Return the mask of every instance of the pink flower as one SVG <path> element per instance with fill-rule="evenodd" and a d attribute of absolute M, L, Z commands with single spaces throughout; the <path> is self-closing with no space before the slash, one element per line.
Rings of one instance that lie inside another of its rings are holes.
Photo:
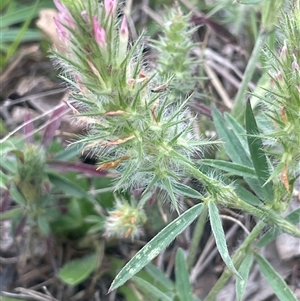
<path fill-rule="evenodd" d="M 100 47 L 102 48 L 106 46 L 106 33 L 104 29 L 99 24 L 96 17 L 92 17 L 93 23 L 93 31 L 95 40 Z"/>
<path fill-rule="evenodd" d="M 118 59 L 118 63 L 120 63 L 121 64 L 126 57 L 126 55 L 128 43 L 129 34 L 127 25 L 126 16 L 124 16 L 120 27 L 119 34 L 119 40 Z"/>
<path fill-rule="evenodd" d="M 66 7 L 58 0 L 53 0 L 56 7 L 59 13 L 58 14 L 58 19 L 62 25 L 66 25 L 72 28 L 75 28 L 75 24 L 73 19 L 70 13 Z"/>
<path fill-rule="evenodd" d="M 68 12 L 66 7 L 59 1 L 57 0 L 53 0 L 54 3 L 56 7 L 59 12 L 59 13 L 63 13 Z"/>
<path fill-rule="evenodd" d="M 292 69 L 295 70 L 299 70 L 299 66 L 295 55 L 293 54 L 294 61 L 292 63 Z"/>
<path fill-rule="evenodd" d="M 84 9 L 81 13 L 82 20 L 83 19 L 86 23 L 88 20 L 87 15 L 87 11 L 85 10 Z"/>
<path fill-rule="evenodd" d="M 283 76 L 281 72 L 282 71 L 279 71 L 276 76 L 279 82 L 282 82 L 283 80 Z"/>
<path fill-rule="evenodd" d="M 286 41 L 284 41 L 284 44 L 281 50 L 280 54 L 280 58 L 284 61 L 286 60 L 287 48 Z"/>
<path fill-rule="evenodd" d="M 115 0 L 104 0 L 104 5 L 106 13 L 106 15 L 114 14 L 115 11 L 117 6 L 117 1 Z"/>
<path fill-rule="evenodd" d="M 68 33 L 65 28 L 58 19 L 54 17 L 53 19 L 56 26 L 56 30 L 59 38 L 61 41 L 66 42 L 68 39 Z"/>

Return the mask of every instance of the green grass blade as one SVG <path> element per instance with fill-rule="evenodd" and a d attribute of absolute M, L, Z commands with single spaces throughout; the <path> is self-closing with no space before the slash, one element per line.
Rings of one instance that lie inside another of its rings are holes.
<path fill-rule="evenodd" d="M 14 42 L 20 32 L 20 29 L 8 29 L 4 31 L 6 32 L 1 33 L 1 44 L 5 43 L 9 43 Z M 22 39 L 23 42 L 36 41 L 40 40 L 42 36 L 40 30 L 34 29 L 27 29 L 27 31 L 23 34 Z"/>
<path fill-rule="evenodd" d="M 236 291 L 237 301 L 242 301 L 245 290 L 247 283 L 251 267 L 252 267 L 253 261 L 253 254 L 251 253 L 249 253 L 245 258 L 242 263 L 239 269 L 239 272 L 242 278 L 243 279 L 237 278 L 236 283 Z"/>
<path fill-rule="evenodd" d="M 154 265 L 150 263 L 145 267 L 145 269 L 155 280 L 157 282 L 161 284 L 169 291 L 174 291 L 174 283 L 158 268 Z"/>
<path fill-rule="evenodd" d="M 270 176 L 268 163 L 267 158 L 263 150 L 263 144 L 261 138 L 258 137 L 259 131 L 257 125 L 251 106 L 250 102 L 247 102 L 245 120 L 246 118 L 246 128 L 248 136 L 247 135 L 248 144 L 253 165 L 257 175 L 259 183 L 263 191 L 266 200 L 272 203 L 273 199 L 273 188 L 270 182 L 265 185 L 266 182 Z"/>
<path fill-rule="evenodd" d="M 216 204 L 212 201 L 211 200 L 208 204 L 210 222 L 213 234 L 215 238 L 216 243 L 219 253 L 227 267 L 236 275 L 240 277 L 239 273 L 238 272 L 234 266 L 228 251 L 225 235 L 222 225 L 221 219 Z"/>
<path fill-rule="evenodd" d="M 292 301 L 296 301 L 298 300 L 289 287 L 282 277 L 276 272 L 272 266 L 264 257 L 259 254 L 256 254 L 256 260 L 258 264 L 261 271 L 265 277 L 268 283 L 271 287 L 276 295 L 279 299 L 280 300 Z"/>
<path fill-rule="evenodd" d="M 139 277 L 135 276 L 132 279 L 132 280 L 141 291 L 147 296 L 151 297 L 151 300 L 168 301 L 173 301 L 173 298 L 172 298 L 165 293 L 159 290 L 158 288 L 147 281 Z"/>
<path fill-rule="evenodd" d="M 183 251 L 180 247 L 177 251 L 176 256 L 175 270 L 176 286 L 177 292 L 180 300 L 183 301 L 193 301 L 192 292 L 192 288 L 189 279 L 189 274 L 186 260 Z"/>
<path fill-rule="evenodd" d="M 185 229 L 197 218 L 201 212 L 203 208 L 203 204 L 197 204 L 185 212 L 173 221 L 163 229 L 151 240 L 125 265 L 115 278 L 109 290 L 109 292 L 117 288 L 123 284 L 132 277 L 144 267 L 164 249 Z"/>
<path fill-rule="evenodd" d="M 18 47 L 20 43 L 30 24 L 33 18 L 36 13 L 39 1 L 37 1 L 32 7 L 32 11 L 31 11 L 19 32 L 15 39 L 10 46 L 6 54 L 6 59 L 5 57 L 6 63 L 10 58 L 13 54 L 14 54 Z"/>

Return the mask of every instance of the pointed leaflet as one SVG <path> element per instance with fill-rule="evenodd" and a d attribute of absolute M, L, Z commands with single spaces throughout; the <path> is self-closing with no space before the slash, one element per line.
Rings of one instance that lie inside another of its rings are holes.
<path fill-rule="evenodd" d="M 271 265 L 264 257 L 259 254 L 256 254 L 256 260 L 258 264 L 261 271 L 265 277 L 268 283 L 271 287 L 279 299 L 279 300 L 296 301 L 298 300 L 282 277 L 277 273 Z"/>
<path fill-rule="evenodd" d="M 192 292 L 192 288 L 189 279 L 189 275 L 186 258 L 185 260 L 183 249 L 179 248 L 177 251 L 176 256 L 175 272 L 176 284 L 176 289 L 179 297 L 181 301 L 193 301 Z"/>
<path fill-rule="evenodd" d="M 237 278 L 236 283 L 236 291 L 237 301 L 242 301 L 245 290 L 247 283 L 249 275 L 250 270 L 252 266 L 253 260 L 253 254 L 251 253 L 249 253 L 245 258 L 242 263 L 239 269 L 239 272 L 242 278 L 243 279 Z"/>
<path fill-rule="evenodd" d="M 216 205 L 213 201 L 209 201 L 208 204 L 210 222 L 213 234 L 215 238 L 216 243 L 219 253 L 227 267 L 235 274 L 239 277 L 241 277 L 235 268 L 232 261 L 227 248 L 225 235 L 224 232 L 222 225 L 221 219 Z"/>
<path fill-rule="evenodd" d="M 72 260 L 66 263 L 60 270 L 58 275 L 61 280 L 65 283 L 69 284 L 70 285 L 75 285 L 82 282 L 84 280 L 92 273 L 95 268 L 96 268 L 98 259 L 97 258 L 96 254 L 94 253 L 95 254 L 90 254 L 80 258 Z"/>
<path fill-rule="evenodd" d="M 201 164 L 220 169 L 221 170 L 225 171 L 234 175 L 240 176 L 243 177 L 256 178 L 256 174 L 254 169 L 246 166 L 226 161 L 221 160 L 209 159 L 202 159 L 200 162 Z"/>
<path fill-rule="evenodd" d="M 180 216 L 173 221 L 162 230 L 139 251 L 135 255 L 122 269 L 115 278 L 109 290 L 109 292 L 117 288 L 123 284 L 132 277 L 138 272 L 153 259 L 164 249 L 183 231 L 198 217 L 201 212 L 203 208 L 203 204 L 197 204 L 185 212 Z"/>
<path fill-rule="evenodd" d="M 167 275 L 162 272 L 159 268 L 154 265 L 150 263 L 144 269 L 155 279 L 156 283 L 159 283 L 164 286 L 167 290 L 172 291 L 174 291 L 174 284 Z"/>
<path fill-rule="evenodd" d="M 259 135 L 259 131 L 257 125 L 251 106 L 250 102 L 248 100 L 246 108 L 246 113 L 245 117 L 247 134 L 248 134 L 247 139 L 251 157 L 253 164 L 255 170 L 258 178 L 258 181 L 263 191 L 266 200 L 272 203 L 273 197 L 273 188 L 270 182 L 265 185 L 266 182 L 270 176 L 269 172 L 269 168 L 266 156 L 263 150 L 263 144 L 261 138 L 257 136 Z"/>
<path fill-rule="evenodd" d="M 248 156 L 247 152 L 244 148 L 243 144 L 241 142 L 241 138 L 239 133 L 240 129 L 237 131 L 237 126 L 233 127 L 233 130 L 227 126 L 222 116 L 217 109 L 213 107 L 212 112 L 215 127 L 219 137 L 225 143 L 224 146 L 226 152 L 233 162 L 237 164 L 246 166 L 253 169 L 253 164 Z M 261 198 L 264 196 L 261 188 L 257 180 L 258 179 L 254 179 L 246 177 L 245 180 L 249 185 L 254 192 Z M 227 118 L 227 120 L 230 120 L 230 126 L 233 122 L 233 118 Z"/>

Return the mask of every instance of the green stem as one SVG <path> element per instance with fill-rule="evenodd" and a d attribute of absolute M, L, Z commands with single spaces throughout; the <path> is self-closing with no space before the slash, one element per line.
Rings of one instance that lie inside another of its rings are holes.
<path fill-rule="evenodd" d="M 190 246 L 189 254 L 187 260 L 188 267 L 191 268 L 193 265 L 194 264 L 196 255 L 199 248 L 199 244 L 204 230 L 205 223 L 207 219 L 207 207 L 205 206 L 197 221 Z"/>
<path fill-rule="evenodd" d="M 238 269 L 247 254 L 247 252 L 253 242 L 258 236 L 261 232 L 265 225 L 262 221 L 259 221 L 257 225 L 256 225 L 248 236 L 242 244 L 238 249 L 232 259 L 234 266 Z M 210 292 L 204 300 L 205 301 L 213 301 L 215 300 L 217 295 L 220 291 L 225 285 L 233 273 L 227 268 L 226 268 Z"/>
<path fill-rule="evenodd" d="M 235 98 L 233 107 L 231 113 L 233 117 L 234 117 L 240 122 L 243 120 L 244 116 L 245 108 L 244 95 L 249 83 L 251 80 L 255 70 L 256 64 L 259 58 L 261 51 L 262 44 L 266 36 L 266 32 L 264 30 L 260 30 L 260 32 L 256 40 L 256 42 L 254 48 L 252 52 L 249 60 L 242 80 L 241 85 Z"/>

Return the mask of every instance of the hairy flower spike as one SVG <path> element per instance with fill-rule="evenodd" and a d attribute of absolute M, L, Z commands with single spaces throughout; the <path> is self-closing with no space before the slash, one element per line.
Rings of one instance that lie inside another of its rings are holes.
<path fill-rule="evenodd" d="M 58 56 L 63 66 L 67 65 L 66 69 L 67 77 L 72 78 L 76 92 L 72 94 L 73 99 L 78 102 L 75 106 L 78 111 L 79 118 L 83 118 L 87 126 L 87 134 L 81 140 L 84 150 L 93 152 L 99 160 L 97 163 L 98 169 L 107 168 L 115 168 L 120 177 L 116 181 L 115 189 L 125 190 L 138 188 L 151 192 L 157 189 L 165 191 L 164 196 L 170 195 L 175 208 L 177 208 L 174 193 L 170 193 L 183 178 L 189 176 L 190 165 L 186 162 L 196 153 L 201 153 L 203 140 L 195 138 L 192 128 L 192 122 L 189 111 L 186 107 L 188 100 L 174 103 L 168 100 L 167 87 L 171 80 L 162 79 L 156 75 L 155 71 L 145 70 L 142 53 L 140 46 L 141 36 L 133 45 L 129 45 L 129 32 L 125 15 L 120 23 L 117 13 L 106 19 L 110 7 L 114 9 L 115 2 L 104 2 L 99 5 L 96 0 L 80 1 L 81 5 L 68 5 L 70 13 L 78 25 L 72 35 L 72 46 L 66 60 Z M 134 229 L 126 229 L 124 236 L 130 236 L 134 233 Z M 88 13 L 83 15 L 92 22 L 83 22 L 82 17 L 83 11 Z M 177 62 L 181 64 L 182 57 L 177 56 Z M 184 18 L 185 23 L 188 27 L 188 18 Z"/>
<path fill-rule="evenodd" d="M 131 205 L 126 202 L 117 199 L 115 204 L 115 208 L 110 211 L 105 223 L 105 231 L 104 235 L 107 237 L 128 238 L 129 237 L 134 238 L 138 238 L 142 233 L 142 226 L 146 223 L 147 219 L 146 215 L 143 209 Z"/>

